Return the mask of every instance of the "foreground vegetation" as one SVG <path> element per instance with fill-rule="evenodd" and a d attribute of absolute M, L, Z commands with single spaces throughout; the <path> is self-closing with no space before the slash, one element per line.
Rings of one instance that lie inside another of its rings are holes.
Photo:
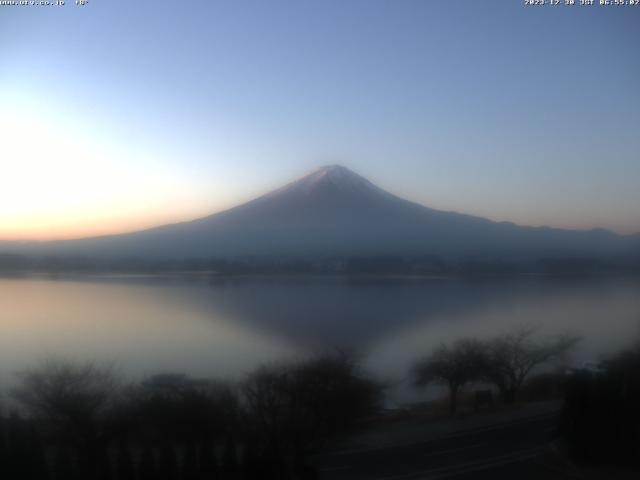
<path fill-rule="evenodd" d="M 330 354 L 291 364 L 263 367 L 250 374 L 239 387 L 213 381 L 200 381 L 177 375 L 159 375 L 135 385 L 121 385 L 112 369 L 91 364 L 79 365 L 62 362 L 49 362 L 21 374 L 19 386 L 10 393 L 21 409 L 0 420 L 0 463 L 10 479 L 115 479 L 119 480 L 148 479 L 215 479 L 314 478 L 313 469 L 304 462 L 305 454 L 321 447 L 337 435 L 348 431 L 358 422 L 379 409 L 382 389 L 379 384 L 363 375 L 351 357 L 341 354 Z"/>
<path fill-rule="evenodd" d="M 578 337 L 568 334 L 544 340 L 536 339 L 534 328 L 520 328 L 514 331 L 486 341 L 471 339 L 461 339 L 450 345 L 443 344 L 426 357 L 416 362 L 412 371 L 416 386 L 425 386 L 433 382 L 445 385 L 449 393 L 449 414 L 453 416 L 457 412 L 459 390 L 465 385 L 472 382 L 477 382 L 493 385 L 498 389 L 503 402 L 509 404 L 514 403 L 525 381 L 536 368 L 554 361 L 561 360 L 578 341 Z M 489 397 L 491 391 L 484 390 L 485 395 Z"/>
<path fill-rule="evenodd" d="M 2 478 L 32 480 L 138 480 L 271 479 L 298 480 L 318 478 L 314 469 L 307 461 L 310 454 L 334 443 L 382 410 L 384 386 L 365 374 L 352 355 L 329 353 L 290 363 L 259 367 L 238 384 L 189 378 L 181 375 L 157 375 L 135 384 L 124 385 L 111 367 L 51 360 L 21 373 L 18 384 L 1 403 L 8 407 L 0 411 L 0 470 Z M 446 384 L 450 392 L 449 412 L 455 412 L 458 390 L 468 382 L 482 382 L 498 391 L 504 405 L 532 396 L 532 392 L 560 386 L 565 399 L 558 432 L 569 456 L 579 461 L 637 465 L 640 457 L 640 347 L 604 362 L 595 370 L 579 370 L 569 375 L 546 372 L 531 375 L 540 365 L 559 360 L 578 340 L 570 335 L 541 340 L 530 329 L 520 330 L 484 342 L 463 339 L 440 347 L 416 363 L 412 371 L 417 386 L 436 381 Z"/>
<path fill-rule="evenodd" d="M 559 432 L 568 456 L 583 464 L 600 466 L 613 465 L 630 467 L 640 469 L 640 344 L 633 349 L 622 352 L 602 362 L 596 370 L 580 370 L 570 377 L 567 387 L 567 392 L 560 420 Z"/>

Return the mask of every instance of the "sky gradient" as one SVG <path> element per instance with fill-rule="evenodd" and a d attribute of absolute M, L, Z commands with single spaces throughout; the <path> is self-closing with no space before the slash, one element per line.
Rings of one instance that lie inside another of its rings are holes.
<path fill-rule="evenodd" d="M 341 163 L 396 194 L 432 207 L 525 224 L 578 228 L 606 227 L 622 233 L 640 232 L 640 27 L 640 7 L 524 7 L 521 1 L 324 0 L 159 2 L 155 1 L 93 0 L 86 7 L 0 7 L 0 239 L 52 239 L 128 231 L 206 215 L 248 200 L 325 164 Z"/>

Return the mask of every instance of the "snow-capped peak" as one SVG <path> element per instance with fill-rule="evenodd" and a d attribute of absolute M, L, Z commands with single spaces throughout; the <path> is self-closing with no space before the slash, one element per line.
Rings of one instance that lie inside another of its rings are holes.
<path fill-rule="evenodd" d="M 352 171 L 346 167 L 339 165 L 328 165 L 322 167 L 303 177 L 287 185 L 273 193 L 290 193 L 294 192 L 302 194 L 309 194 L 315 191 L 322 189 L 327 186 L 340 191 L 349 192 L 373 192 L 388 195 L 388 193 L 376 186 L 368 180 Z"/>

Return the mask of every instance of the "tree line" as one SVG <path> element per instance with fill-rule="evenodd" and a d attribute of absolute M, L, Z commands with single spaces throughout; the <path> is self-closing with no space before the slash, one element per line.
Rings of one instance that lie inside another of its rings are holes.
<path fill-rule="evenodd" d="M 331 353 L 292 363 L 264 366 L 251 373 L 238 385 L 217 381 L 197 380 L 181 375 L 158 375 L 133 385 L 122 385 L 112 368 L 89 363 L 83 365 L 61 361 L 49 361 L 20 374 L 19 385 L 9 393 L 19 409 L 8 415 L 0 415 L 0 469 L 11 479 L 66 480 L 83 479 L 117 480 L 308 479 L 316 478 L 314 469 L 306 461 L 307 454 L 323 446 L 337 435 L 348 431 L 380 408 L 382 385 L 366 376 L 352 357 L 342 353 Z"/>
<path fill-rule="evenodd" d="M 310 256 L 250 256 L 234 258 L 180 258 L 152 259 L 141 257 L 127 257 L 106 259 L 73 255 L 28 255 L 0 251 L 0 274 L 44 273 L 58 274 L 143 273 L 147 274 L 200 273 L 223 276 L 262 274 L 293 274 L 297 275 L 312 274 L 375 275 L 403 274 L 420 275 L 457 275 L 534 273 L 552 275 L 596 275 L 616 273 L 623 274 L 634 274 L 640 271 L 640 255 L 604 259 L 576 256 L 562 257 L 533 257 L 527 260 L 517 260 L 489 257 L 479 259 L 457 258 L 448 258 L 436 255 L 389 255 L 367 256 L 332 255 L 324 257 Z"/>
<path fill-rule="evenodd" d="M 261 366 L 237 383 L 195 379 L 184 375 L 160 374 L 132 384 L 125 384 L 114 369 L 103 365 L 50 360 L 20 373 L 17 384 L 0 403 L 0 473 L 2 478 L 26 480 L 241 480 L 266 479 L 301 480 L 317 478 L 317 472 L 308 457 L 380 414 L 386 386 L 365 373 L 355 356 L 334 351 L 298 361 Z M 564 378 L 566 395 L 558 429 L 572 458 L 613 462 L 636 462 L 640 455 L 640 419 L 637 406 L 640 399 L 640 346 L 601 363 L 596 371 L 578 370 Z M 570 334 L 541 339 L 533 329 L 523 328 L 487 340 L 461 339 L 438 347 L 414 364 L 410 372 L 416 388 L 437 382 L 448 387 L 450 415 L 456 413 L 458 392 L 470 382 L 494 385 L 504 403 L 518 402 L 524 385 L 530 384 L 538 367 L 561 360 L 579 340 Z"/>

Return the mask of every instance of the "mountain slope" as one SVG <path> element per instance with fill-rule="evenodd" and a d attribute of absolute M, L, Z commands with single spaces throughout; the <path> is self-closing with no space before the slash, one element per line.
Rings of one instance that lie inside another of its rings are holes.
<path fill-rule="evenodd" d="M 405 200 L 385 191 L 344 167 L 335 165 L 322 168 L 277 190 L 234 208 L 194 221 L 164 226 L 134 233 L 68 241 L 46 242 L 37 245 L 23 246 L 19 250 L 44 253 L 82 255 L 99 257 L 183 258 L 206 257 L 352 255 L 452 255 L 531 256 L 562 255 L 609 256 L 624 252 L 638 242 L 631 237 L 619 236 L 605 230 L 577 231 L 546 228 L 525 227 L 452 212 L 439 211 Z"/>

